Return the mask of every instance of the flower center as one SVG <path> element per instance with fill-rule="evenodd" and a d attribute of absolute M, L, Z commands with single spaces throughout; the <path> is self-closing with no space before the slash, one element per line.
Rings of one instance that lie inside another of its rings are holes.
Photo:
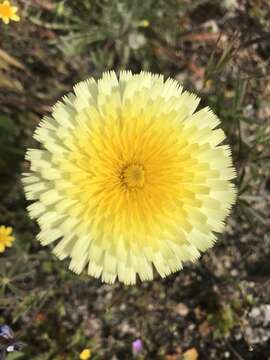
<path fill-rule="evenodd" d="M 122 173 L 122 180 L 127 187 L 132 190 L 136 188 L 142 188 L 144 183 L 144 170 L 142 166 L 141 165 L 131 164 L 124 169 Z"/>
<path fill-rule="evenodd" d="M 10 6 L 9 5 L 1 4 L 0 7 L 0 12 L 2 16 L 6 17 L 10 17 L 12 15 L 12 11 Z"/>

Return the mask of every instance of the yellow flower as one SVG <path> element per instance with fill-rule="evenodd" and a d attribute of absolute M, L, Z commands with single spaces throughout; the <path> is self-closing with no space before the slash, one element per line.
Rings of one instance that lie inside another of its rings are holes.
<path fill-rule="evenodd" d="M 6 0 L 1 4 L 0 5 L 0 19 L 2 19 L 5 24 L 8 24 L 10 20 L 17 21 L 21 20 L 20 19 L 20 18 L 16 13 L 18 9 L 16 6 L 11 6 L 10 2 L 7 0 Z"/>
<path fill-rule="evenodd" d="M 80 360 L 88 360 L 91 356 L 91 350 L 89 349 L 84 349 L 80 354 Z"/>
<path fill-rule="evenodd" d="M 30 172 L 23 175 L 27 200 L 35 200 L 28 208 L 31 217 L 36 218 L 41 229 L 38 239 L 44 246 L 58 240 L 54 253 L 61 259 L 71 257 L 70 269 L 79 274 L 88 264 L 88 274 L 111 284 L 117 279 L 126 284 L 135 284 L 137 274 L 141 280 L 153 280 L 153 265 L 160 275 L 164 277 L 181 269 L 183 262 L 196 260 L 205 250 L 213 245 L 216 239 L 215 233 L 223 231 L 225 218 L 236 198 L 234 185 L 230 182 L 235 176 L 229 145 L 218 145 L 226 138 L 222 129 L 215 129 L 220 122 L 216 115 L 207 107 L 195 112 L 200 100 L 193 94 L 184 91 L 178 82 L 170 78 L 164 81 L 163 76 L 145 72 L 135 75 L 128 71 L 121 71 L 118 79 L 114 72 L 106 72 L 98 82 L 91 78 L 76 85 L 71 93 L 56 104 L 51 117 L 45 117 L 37 129 L 34 136 L 43 146 L 43 150 L 29 149 L 26 157 L 31 163 Z"/>
<path fill-rule="evenodd" d="M 11 227 L 6 227 L 2 225 L 0 227 L 0 253 L 2 253 L 4 252 L 6 247 L 10 247 L 12 246 L 12 242 L 16 239 L 12 236 L 11 237 L 12 229 Z"/>
<path fill-rule="evenodd" d="M 149 27 L 150 23 L 147 19 L 145 19 L 141 21 L 140 20 L 139 25 L 141 27 L 145 27 L 143 28 Z"/>

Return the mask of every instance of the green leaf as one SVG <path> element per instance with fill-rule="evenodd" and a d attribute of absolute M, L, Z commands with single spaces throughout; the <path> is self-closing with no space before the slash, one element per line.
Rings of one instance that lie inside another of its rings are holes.
<path fill-rule="evenodd" d="M 13 352 L 9 354 L 6 358 L 6 360 L 13 360 L 17 359 L 15 360 L 23 359 L 24 355 L 22 352 Z"/>

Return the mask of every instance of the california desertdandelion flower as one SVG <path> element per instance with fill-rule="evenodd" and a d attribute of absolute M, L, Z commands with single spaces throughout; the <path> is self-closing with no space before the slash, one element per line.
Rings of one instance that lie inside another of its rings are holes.
<path fill-rule="evenodd" d="M 89 349 L 84 349 L 80 354 L 80 360 L 86 360 L 90 359 L 91 355 L 91 350 Z"/>
<path fill-rule="evenodd" d="M 6 227 L 2 225 L 0 227 L 0 253 L 3 253 L 7 247 L 11 247 L 13 242 L 15 239 L 15 237 L 11 236 L 12 230 L 12 228 L 10 227 Z"/>
<path fill-rule="evenodd" d="M 61 259 L 71 256 L 70 269 L 80 274 L 88 263 L 88 274 L 112 284 L 117 278 L 126 284 L 135 284 L 137 273 L 141 280 L 153 280 L 153 265 L 162 277 L 181 269 L 184 261 L 194 261 L 216 241 L 216 233 L 223 231 L 225 218 L 235 200 L 235 189 L 230 180 L 235 177 L 229 146 L 220 144 L 225 138 L 224 131 L 216 128 L 220 121 L 208 107 L 196 112 L 199 100 L 196 96 L 182 89 L 178 82 L 169 78 L 164 83 L 163 76 L 144 72 L 134 75 L 130 72 L 122 71 L 118 79 L 114 72 L 106 72 L 98 82 L 91 78 L 76 85 L 73 93 L 66 96 L 56 104 L 51 117 L 45 117 L 37 129 L 34 136 L 43 146 L 45 150 L 29 149 L 26 157 L 31 163 L 30 173 L 24 174 L 25 191 L 27 199 L 36 201 L 29 206 L 30 217 L 37 219 L 41 229 L 38 238 L 44 246 L 59 240 L 53 252 Z"/>
<path fill-rule="evenodd" d="M 8 0 L 7 0 L 0 4 L 0 19 L 2 19 L 5 24 L 8 24 L 10 20 L 17 21 L 21 20 L 20 19 L 20 18 L 16 13 L 18 9 L 16 6 L 12 6 Z"/>

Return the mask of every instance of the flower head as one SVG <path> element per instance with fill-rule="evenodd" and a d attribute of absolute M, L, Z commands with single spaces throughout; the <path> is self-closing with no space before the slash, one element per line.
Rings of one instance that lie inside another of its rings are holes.
<path fill-rule="evenodd" d="M 8 24 L 10 20 L 17 21 L 21 20 L 20 19 L 20 18 L 16 13 L 18 9 L 16 6 L 11 6 L 10 2 L 7 0 L 6 0 L 1 4 L 0 5 L 0 19 L 2 19 L 5 24 Z"/>
<path fill-rule="evenodd" d="M 149 27 L 150 23 L 147 19 L 145 19 L 139 22 L 139 27 L 145 27 L 143 28 Z"/>
<path fill-rule="evenodd" d="M 80 354 L 80 360 L 88 360 L 91 356 L 91 350 L 89 349 L 84 349 Z"/>
<path fill-rule="evenodd" d="M 14 337 L 13 331 L 12 330 L 8 325 L 4 324 L 5 325 L 0 325 L 0 337 L 7 339 L 10 339 Z"/>
<path fill-rule="evenodd" d="M 199 102 L 196 96 L 182 89 L 178 82 L 169 78 L 165 82 L 162 76 L 144 72 L 135 75 L 130 72 L 122 71 L 119 80 L 114 72 L 108 72 L 97 82 L 91 78 L 76 85 L 73 92 L 56 104 L 51 117 L 45 117 L 37 129 L 34 136 L 43 146 L 43 150 L 29 149 L 26 157 L 31 163 L 30 172 L 24 175 L 26 198 L 35 201 L 28 208 L 31 217 L 37 219 L 41 229 L 38 238 L 44 246 L 59 240 L 53 252 L 61 259 L 71 256 L 70 269 L 79 274 L 88 264 L 88 274 L 112 284 L 117 278 L 126 284 L 135 284 L 137 274 L 141 280 L 153 280 L 153 266 L 162 277 L 181 269 L 184 262 L 197 260 L 201 253 L 213 245 L 216 239 L 215 233 L 223 231 L 225 218 L 235 200 L 235 189 L 230 180 L 235 177 L 229 146 L 219 144 L 226 138 L 222 129 L 215 129 L 219 123 L 217 116 L 207 107 L 195 112 Z"/>
<path fill-rule="evenodd" d="M 6 227 L 2 225 L 1 227 L 0 225 L 0 253 L 2 253 L 5 251 L 6 247 L 10 247 L 12 246 L 12 242 L 16 239 L 12 236 L 11 237 L 12 229 L 11 227 Z"/>
<path fill-rule="evenodd" d="M 132 351 L 134 355 L 136 355 L 140 354 L 143 350 L 143 344 L 141 340 L 139 339 L 135 339 L 137 340 L 133 341 L 132 346 Z"/>

